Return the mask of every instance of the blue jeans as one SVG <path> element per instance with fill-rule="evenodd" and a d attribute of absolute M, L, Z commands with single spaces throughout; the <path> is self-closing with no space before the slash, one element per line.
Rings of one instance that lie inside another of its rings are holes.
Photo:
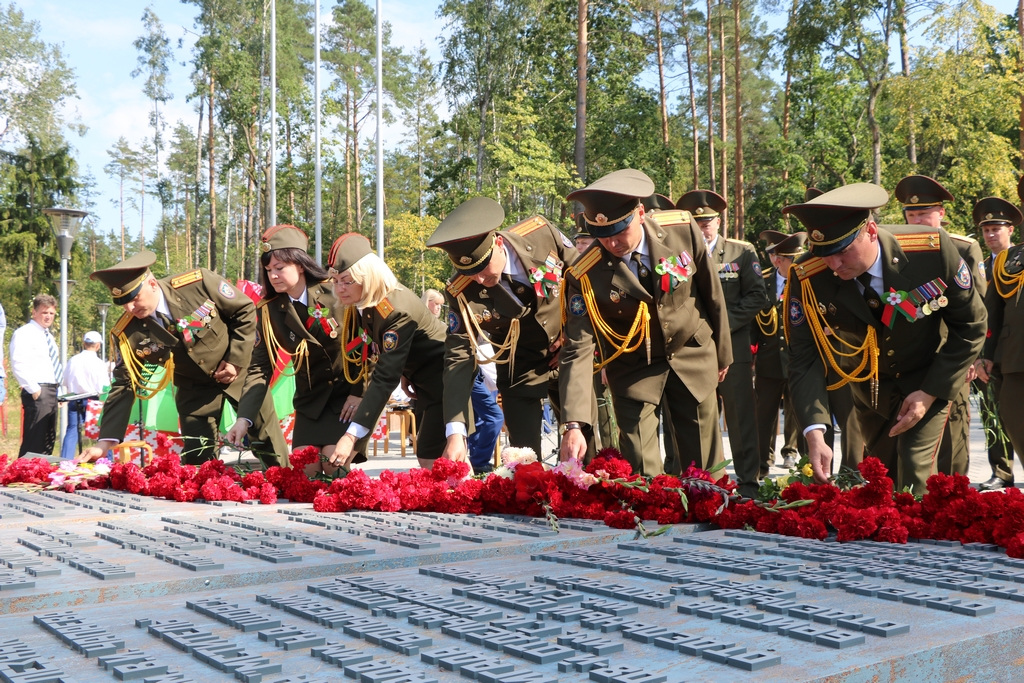
<path fill-rule="evenodd" d="M 475 420 L 475 431 L 467 440 L 470 462 L 476 472 L 490 471 L 493 454 L 502 427 L 504 423 L 504 416 L 496 401 L 497 392 L 490 392 L 485 385 L 482 374 L 478 370 L 471 395 L 472 404 Z"/>
<path fill-rule="evenodd" d="M 73 459 L 76 455 L 79 437 L 79 425 L 84 426 L 86 409 L 86 401 L 82 399 L 68 402 L 68 407 L 67 411 L 68 419 L 67 429 L 62 443 L 61 454 L 61 459 Z"/>

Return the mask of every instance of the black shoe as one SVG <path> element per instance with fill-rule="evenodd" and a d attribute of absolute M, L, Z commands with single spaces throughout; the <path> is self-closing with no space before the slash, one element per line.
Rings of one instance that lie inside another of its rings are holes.
<path fill-rule="evenodd" d="M 1014 486 L 1014 482 L 1004 480 L 995 476 L 992 477 L 992 478 L 978 485 L 978 491 L 988 491 L 997 490 Z"/>

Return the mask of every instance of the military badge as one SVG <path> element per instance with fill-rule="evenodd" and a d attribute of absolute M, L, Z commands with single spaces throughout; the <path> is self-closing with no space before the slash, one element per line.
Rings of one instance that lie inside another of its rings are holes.
<path fill-rule="evenodd" d="M 612 303 L 619 303 L 620 299 L 620 296 L 618 292 L 619 291 L 612 289 L 609 294 L 609 297 Z"/>
<path fill-rule="evenodd" d="M 574 315 L 579 316 L 583 316 L 586 311 L 585 303 L 581 294 L 575 294 L 570 298 L 569 305 L 569 311 Z"/>
<path fill-rule="evenodd" d="M 231 299 L 236 298 L 235 289 L 226 281 L 222 280 L 219 286 L 218 290 L 220 294 L 226 298 Z"/>
<path fill-rule="evenodd" d="M 762 270 L 760 263 L 755 259 L 752 264 L 752 267 L 755 273 L 759 277 L 763 277 Z"/>
<path fill-rule="evenodd" d="M 796 327 L 802 325 L 806 320 L 803 309 L 802 304 L 798 298 L 792 297 L 789 303 L 789 322 L 792 327 Z"/>
<path fill-rule="evenodd" d="M 811 239 L 816 242 L 822 242 L 824 239 L 824 235 L 821 231 L 817 230 L 813 230 L 810 234 Z"/>
<path fill-rule="evenodd" d="M 382 342 L 382 347 L 385 352 L 394 350 L 397 346 L 399 340 L 399 336 L 397 332 L 393 330 L 389 330 L 383 335 Z"/>
<path fill-rule="evenodd" d="M 955 283 L 962 289 L 966 290 L 970 288 L 972 283 L 971 273 L 969 268 L 963 259 L 961 259 L 958 270 L 954 279 Z"/>
<path fill-rule="evenodd" d="M 533 285 L 537 297 L 552 298 L 557 295 L 558 286 L 562 278 L 562 268 L 563 264 L 558 258 L 556 253 L 553 251 L 548 254 L 544 263 L 536 268 L 531 268 L 529 272 L 529 278 Z"/>
<path fill-rule="evenodd" d="M 492 316 L 490 310 L 486 309 L 485 308 L 482 314 L 482 317 L 485 322 L 489 322 L 492 318 Z"/>
<path fill-rule="evenodd" d="M 447 316 L 448 328 L 448 332 L 453 334 L 458 332 L 460 326 L 459 315 L 454 311 L 449 311 Z"/>

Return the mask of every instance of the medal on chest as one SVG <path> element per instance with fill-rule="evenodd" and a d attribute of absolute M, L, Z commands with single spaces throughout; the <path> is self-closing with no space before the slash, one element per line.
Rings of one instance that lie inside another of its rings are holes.
<path fill-rule="evenodd" d="M 557 298 L 559 294 L 563 263 L 557 257 L 556 253 L 552 251 L 547 256 L 544 264 L 530 269 L 529 276 L 537 297 L 546 299 Z"/>
<path fill-rule="evenodd" d="M 670 293 L 681 284 L 687 281 L 693 272 L 692 259 L 687 252 L 683 251 L 678 255 L 660 259 L 659 263 L 655 267 L 655 271 L 660 277 L 660 285 L 663 292 Z"/>
<path fill-rule="evenodd" d="M 337 332 L 338 324 L 334 318 L 330 316 L 330 310 L 326 306 L 322 306 L 317 302 L 313 302 L 316 304 L 307 308 L 309 315 L 305 323 L 306 329 L 311 332 L 314 327 L 319 327 L 323 330 L 325 334 L 331 338 L 336 338 L 338 334 Z"/>
<path fill-rule="evenodd" d="M 204 304 L 186 317 L 176 320 L 176 328 L 180 331 L 185 342 L 191 343 L 194 339 L 193 330 L 209 326 L 213 318 L 217 316 L 215 305 L 211 300 L 207 299 Z"/>

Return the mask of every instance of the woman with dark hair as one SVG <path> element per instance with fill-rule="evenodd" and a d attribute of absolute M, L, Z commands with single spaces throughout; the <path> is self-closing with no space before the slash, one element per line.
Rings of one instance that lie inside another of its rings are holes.
<path fill-rule="evenodd" d="M 280 350 L 290 355 L 295 379 L 293 449 L 310 445 L 319 447 L 326 458 L 330 457 L 359 405 L 359 386 L 347 380 L 340 328 L 332 313 L 334 299 L 330 275 L 307 254 L 308 238 L 303 231 L 291 225 L 277 225 L 268 229 L 261 238 L 261 254 L 263 298 L 257 305 L 257 334 L 249 374 L 238 409 L 239 419 L 226 436 L 229 442 L 240 443 L 248 428 L 249 421 L 257 414 L 270 382 Z"/>

